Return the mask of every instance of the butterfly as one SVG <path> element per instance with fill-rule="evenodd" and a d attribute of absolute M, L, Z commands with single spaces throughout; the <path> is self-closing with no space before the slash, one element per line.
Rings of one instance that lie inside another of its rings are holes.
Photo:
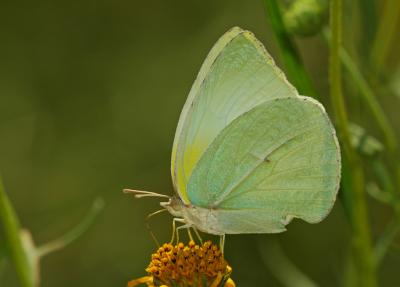
<path fill-rule="evenodd" d="M 153 196 L 167 197 L 169 201 L 159 203 L 186 227 L 192 227 L 206 233 L 218 235 L 249 233 L 276 233 L 285 231 L 288 223 L 295 217 L 310 223 L 317 223 L 324 219 L 333 207 L 339 187 L 341 170 L 340 150 L 335 131 L 323 106 L 312 98 L 300 96 L 295 88 L 291 85 L 263 46 L 251 32 L 235 27 L 223 35 L 211 49 L 191 89 L 180 116 L 173 144 L 171 170 L 176 195 L 172 197 L 151 192 L 134 190 L 124 190 L 135 193 L 136 197 Z"/>

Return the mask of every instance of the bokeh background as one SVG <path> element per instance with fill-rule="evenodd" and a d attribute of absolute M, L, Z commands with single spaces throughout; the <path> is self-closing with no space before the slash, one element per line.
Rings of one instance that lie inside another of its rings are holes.
<path fill-rule="evenodd" d="M 280 64 L 276 45 L 265 15 L 262 1 L 194 0 L 180 1 L 11 1 L 5 0 L 0 2 L 0 171 L 8 194 L 24 227 L 30 230 L 36 243 L 41 244 L 65 232 L 80 222 L 95 199 L 101 196 L 107 205 L 91 228 L 78 240 L 66 248 L 43 259 L 41 266 L 41 286 L 124 286 L 128 280 L 142 276 L 155 246 L 145 227 L 144 221 L 147 214 L 158 209 L 158 199 L 135 199 L 122 193 L 122 189 L 128 187 L 169 194 L 173 193 L 170 175 L 170 155 L 175 130 L 181 109 L 202 62 L 215 41 L 227 30 L 236 25 L 253 31 Z M 234 269 L 233 277 L 239 286 L 282 286 L 262 259 L 258 244 L 278 243 L 291 261 L 321 286 L 337 286 L 341 284 L 345 261 L 350 244 L 349 225 L 339 199 L 329 217 L 317 226 L 297 221 L 292 222 L 284 234 L 255 236 L 249 235 L 227 236 L 226 257 Z M 306 66 L 329 111 L 327 62 L 328 48 L 320 36 L 296 40 Z M 367 45 L 360 48 L 359 0 L 345 7 L 345 42 L 350 50 L 367 49 Z M 400 263 L 400 249 L 393 249 L 385 259 L 379 275 L 383 286 L 400 286 L 398 267 Z M 391 214 L 388 207 L 370 200 L 370 218 L 376 234 Z M 171 233 L 171 217 L 163 213 L 152 220 L 153 229 L 159 241 L 169 241 Z M 379 98 L 393 124 L 399 132 L 399 98 L 392 94 Z M 350 115 L 372 132 L 376 131 L 355 98 L 349 102 Z M 11 287 L 18 286 L 17 277 L 9 264 L 0 273 L 0 286 Z M 385 67 L 390 75 L 395 75 L 399 45 L 395 42 Z M 382 5 L 376 1 L 378 14 Z"/>

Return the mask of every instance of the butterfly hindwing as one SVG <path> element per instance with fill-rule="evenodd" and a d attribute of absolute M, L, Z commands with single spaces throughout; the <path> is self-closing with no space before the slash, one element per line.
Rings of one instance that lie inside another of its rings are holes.
<path fill-rule="evenodd" d="M 286 224 L 294 217 L 301 218 L 311 223 L 319 222 L 329 213 L 335 200 L 340 180 L 340 154 L 335 132 L 323 107 L 313 99 L 305 97 L 288 97 L 270 100 L 262 103 L 240 116 L 223 129 L 204 154 L 193 171 L 188 184 L 188 197 L 190 202 L 196 206 L 212 209 L 218 217 L 218 227 L 222 233 L 263 233 L 283 231 Z"/>

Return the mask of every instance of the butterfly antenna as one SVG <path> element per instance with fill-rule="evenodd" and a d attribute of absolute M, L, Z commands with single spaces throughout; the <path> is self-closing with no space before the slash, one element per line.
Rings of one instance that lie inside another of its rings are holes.
<path fill-rule="evenodd" d="M 130 193 L 134 194 L 135 198 L 151 197 L 155 197 L 170 198 L 170 197 L 166 195 L 153 192 L 147 191 L 138 190 L 128 189 L 123 189 L 123 192 L 126 193 Z"/>
<path fill-rule="evenodd" d="M 155 243 L 158 249 L 160 246 L 159 241 L 157 239 L 152 230 L 149 222 L 150 218 L 157 214 L 162 213 L 160 212 L 166 211 L 166 209 L 163 209 L 156 211 L 152 213 L 147 216 L 145 221 L 147 230 L 149 231 L 150 235 Z"/>

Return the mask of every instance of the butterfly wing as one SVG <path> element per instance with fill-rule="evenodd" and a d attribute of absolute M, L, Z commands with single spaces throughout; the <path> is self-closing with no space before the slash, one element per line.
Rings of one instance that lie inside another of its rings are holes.
<path fill-rule="evenodd" d="M 319 222 L 328 214 L 334 204 L 340 181 L 340 152 L 335 132 L 323 107 L 315 100 L 305 97 L 289 97 L 270 100 L 257 106 L 237 118 L 222 131 L 209 147 L 193 170 L 188 186 L 188 198 L 193 205 L 210 209 L 217 218 L 214 229 L 221 233 L 268 233 L 284 231 L 286 226 L 294 216 L 311 223 Z"/>
<path fill-rule="evenodd" d="M 252 33 L 236 27 L 224 34 L 213 47 L 206 59 L 193 85 L 181 114 L 175 136 L 173 147 L 171 169 L 174 186 L 183 201 L 189 203 L 187 195 L 187 184 L 194 168 L 202 155 L 219 133 L 231 122 L 240 115 L 266 100 L 274 98 L 296 96 L 296 91 L 287 81 L 281 71 L 277 68 L 265 49 Z"/>

